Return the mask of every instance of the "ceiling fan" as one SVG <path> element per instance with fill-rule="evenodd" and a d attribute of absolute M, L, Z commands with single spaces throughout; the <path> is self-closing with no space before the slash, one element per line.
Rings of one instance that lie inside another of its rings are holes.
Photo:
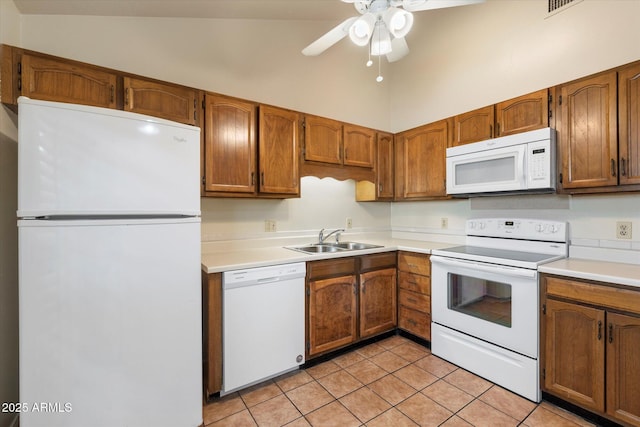
<path fill-rule="evenodd" d="M 303 54 L 307 56 L 315 56 L 320 54 L 348 35 L 355 44 L 361 46 L 369 45 L 369 59 L 366 66 L 373 65 L 370 56 L 379 56 L 386 55 L 388 62 L 394 62 L 405 56 L 410 51 L 404 37 L 411 29 L 413 22 L 412 12 L 466 5 L 484 2 L 486 0 L 341 0 L 346 3 L 352 3 L 361 16 L 350 17 L 326 33 L 302 50 Z M 383 81 L 379 71 L 377 82 Z"/>

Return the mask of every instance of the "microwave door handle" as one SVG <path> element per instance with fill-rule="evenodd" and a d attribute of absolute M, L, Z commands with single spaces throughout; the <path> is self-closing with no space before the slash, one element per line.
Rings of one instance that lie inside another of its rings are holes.
<path fill-rule="evenodd" d="M 446 258 L 432 256 L 430 261 L 454 267 L 461 267 L 472 268 L 475 270 L 511 276 L 530 278 L 534 278 L 537 274 L 537 270 L 533 270 L 504 266 L 487 264 L 464 260 L 456 259 L 454 260 Z"/>

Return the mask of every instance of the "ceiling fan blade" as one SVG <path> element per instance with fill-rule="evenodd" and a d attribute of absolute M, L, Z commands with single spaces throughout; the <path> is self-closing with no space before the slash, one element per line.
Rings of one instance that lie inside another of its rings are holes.
<path fill-rule="evenodd" d="M 403 0 L 402 5 L 404 9 L 411 12 L 418 11 L 430 10 L 435 9 L 444 8 L 474 4 L 481 3 L 486 0 Z"/>
<path fill-rule="evenodd" d="M 307 56 L 315 56 L 320 54 L 343 38 L 347 35 L 351 26 L 359 17 L 351 17 L 342 22 L 309 45 L 302 50 L 302 53 Z"/>
<path fill-rule="evenodd" d="M 394 38 L 391 42 L 392 50 L 386 55 L 388 62 L 393 62 L 397 61 L 402 58 L 409 53 L 409 49 L 404 36 L 399 38 Z"/>

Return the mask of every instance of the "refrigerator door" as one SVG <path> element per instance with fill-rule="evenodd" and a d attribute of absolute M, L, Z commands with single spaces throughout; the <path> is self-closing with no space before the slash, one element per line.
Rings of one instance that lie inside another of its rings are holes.
<path fill-rule="evenodd" d="M 20 417 L 21 427 L 114 427 L 118 426 L 195 427 L 202 424 L 202 356 L 200 236 L 199 217 L 179 220 L 95 221 L 19 221 L 19 255 L 20 401 L 30 405 Z"/>
<path fill-rule="evenodd" d="M 31 217 L 54 215 L 158 215 L 175 214 L 200 215 L 200 173 L 200 128 L 133 113 L 89 106 L 32 100 L 22 97 L 18 99 L 19 113 L 18 217 Z"/>

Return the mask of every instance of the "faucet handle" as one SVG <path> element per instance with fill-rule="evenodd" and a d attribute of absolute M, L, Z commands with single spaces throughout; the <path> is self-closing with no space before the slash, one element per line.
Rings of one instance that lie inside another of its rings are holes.
<path fill-rule="evenodd" d="M 322 228 L 319 233 L 318 238 L 318 243 L 321 244 L 323 243 L 324 238 L 324 234 L 325 228 Z"/>

